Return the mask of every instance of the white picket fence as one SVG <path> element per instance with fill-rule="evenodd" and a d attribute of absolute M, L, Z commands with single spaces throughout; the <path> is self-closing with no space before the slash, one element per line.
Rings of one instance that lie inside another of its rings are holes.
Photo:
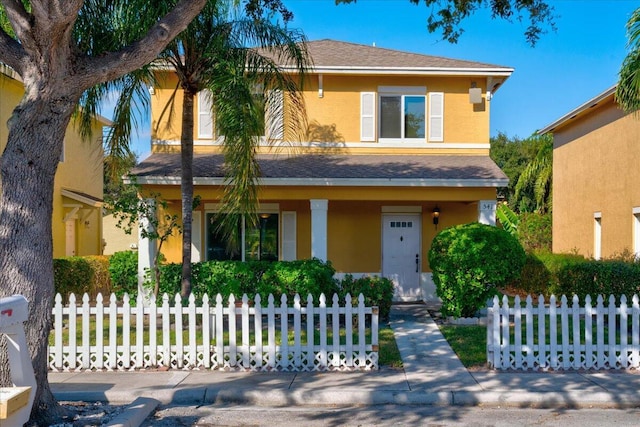
<path fill-rule="evenodd" d="M 279 305 L 275 305 L 273 295 L 268 296 L 268 304 L 264 308 L 259 294 L 252 302 L 245 295 L 239 303 L 232 295 L 225 303 L 218 293 L 214 304 L 210 306 L 208 295 L 203 296 L 201 305 L 197 305 L 192 294 L 186 307 L 182 305 L 180 296 L 176 295 L 172 306 L 168 294 L 163 296 L 161 305 L 157 306 L 155 298 L 146 303 L 140 297 L 133 306 L 127 294 L 119 304 L 115 295 L 111 295 L 108 305 L 104 305 L 102 294 L 97 296 L 95 304 L 91 305 L 87 293 L 83 296 L 81 304 L 77 304 L 75 295 L 70 295 L 68 305 L 63 307 L 62 298 L 58 293 L 53 310 L 54 324 L 54 344 L 49 346 L 49 367 L 54 371 L 111 370 L 129 370 L 145 368 L 169 367 L 176 369 L 218 369 L 222 370 L 281 371 L 368 370 L 378 369 L 378 307 L 365 307 L 363 295 L 358 296 L 358 306 L 352 307 L 350 294 L 346 296 L 344 304 L 340 305 L 338 295 L 333 296 L 332 305 L 328 306 L 324 294 L 320 297 L 318 307 L 314 306 L 313 298 L 310 294 L 305 305 L 297 294 L 291 307 L 283 294 Z M 62 339 L 66 328 L 69 339 Z M 367 343 L 367 329 L 370 333 Z"/>
<path fill-rule="evenodd" d="M 610 296 L 606 306 L 601 295 L 593 306 L 590 296 L 586 296 L 583 307 L 579 303 L 578 297 L 574 296 L 569 307 L 567 297 L 563 295 L 558 306 L 555 296 L 551 296 L 547 305 L 541 294 L 535 306 L 530 295 L 522 307 L 520 297 L 515 297 L 514 306 L 510 307 L 506 295 L 501 301 L 495 296 L 492 306 L 488 308 L 487 329 L 487 359 L 489 366 L 500 369 L 536 370 L 603 369 L 636 369 L 640 367 L 640 308 L 638 296 L 634 294 L 630 307 L 625 296 L 621 296 L 619 306 L 614 296 Z"/>

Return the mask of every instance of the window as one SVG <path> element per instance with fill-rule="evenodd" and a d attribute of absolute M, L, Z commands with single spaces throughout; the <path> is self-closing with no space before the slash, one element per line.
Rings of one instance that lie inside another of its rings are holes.
<path fill-rule="evenodd" d="M 426 107 L 425 96 L 411 95 L 380 95 L 380 138 L 397 139 L 421 139 L 425 138 L 425 131 L 426 127 L 425 118 Z"/>
<path fill-rule="evenodd" d="M 636 259 L 640 259 L 640 207 L 635 207 L 632 209 L 633 217 L 633 248 L 634 254 Z"/>
<path fill-rule="evenodd" d="M 284 137 L 284 92 L 281 90 L 269 90 L 263 95 L 260 88 L 256 86 L 254 95 L 257 103 L 257 107 L 261 109 L 264 119 L 260 125 L 261 127 L 260 134 L 269 140 L 282 140 Z M 213 109 L 213 101 L 211 92 L 205 89 L 197 94 L 197 139 L 213 139 L 223 135 L 221 131 L 217 126 Z"/>
<path fill-rule="evenodd" d="M 594 215 L 594 259 L 597 260 L 601 259 L 602 241 L 602 235 L 601 212 L 595 212 Z"/>
<path fill-rule="evenodd" d="M 416 141 L 443 142 L 444 92 L 427 92 L 425 87 L 380 86 L 377 92 L 360 92 L 360 141 L 376 141 L 376 134 L 379 140 L 389 142 Z"/>
<path fill-rule="evenodd" d="M 214 135 L 213 105 L 211 92 L 207 90 L 203 90 L 197 94 L 197 104 L 198 120 L 197 135 L 199 139 L 212 139 Z"/>
<path fill-rule="evenodd" d="M 278 260 L 279 244 L 279 215 L 275 213 L 260 213 L 258 223 L 255 227 L 250 227 L 242 217 L 238 222 L 237 229 L 237 244 L 230 244 L 220 229 L 220 216 L 215 213 L 206 213 L 207 228 L 206 232 L 207 260 L 240 260 L 244 261 L 255 260 L 264 260 L 273 261 Z"/>

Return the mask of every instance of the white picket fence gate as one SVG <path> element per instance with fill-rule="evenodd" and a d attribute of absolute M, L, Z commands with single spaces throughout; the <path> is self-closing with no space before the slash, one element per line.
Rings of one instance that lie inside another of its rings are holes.
<path fill-rule="evenodd" d="M 120 304 L 113 293 L 108 305 L 104 305 L 102 294 L 97 295 L 95 305 L 91 305 L 87 293 L 83 296 L 81 305 L 76 304 L 76 295 L 70 295 L 68 305 L 63 307 L 61 295 L 57 294 L 53 308 L 54 326 L 54 344 L 49 346 L 49 367 L 54 371 L 111 370 L 126 370 L 163 367 L 178 369 L 204 369 L 270 371 L 372 370 L 378 368 L 378 307 L 365 307 L 363 295 L 358 296 L 358 306 L 352 307 L 350 294 L 346 296 L 344 304 L 340 305 L 338 296 L 334 294 L 331 306 L 327 306 L 325 296 L 321 294 L 318 307 L 314 306 L 313 298 L 310 294 L 305 305 L 297 294 L 290 308 L 284 294 L 279 305 L 275 305 L 273 296 L 269 295 L 267 307 L 263 307 L 260 295 L 251 302 L 246 295 L 237 303 L 233 295 L 225 303 L 218 293 L 214 304 L 210 306 L 208 295 L 203 296 L 201 305 L 196 305 L 193 294 L 187 306 L 182 305 L 180 295 L 176 295 L 172 306 L 168 295 L 162 296 L 162 304 L 158 307 L 154 296 L 149 303 L 139 298 L 133 306 L 127 294 Z M 63 340 L 63 329 L 68 329 L 68 339 Z"/>
<path fill-rule="evenodd" d="M 603 296 L 599 296 L 594 307 L 590 296 L 585 297 L 584 306 L 580 305 L 577 295 L 573 297 L 570 307 L 566 296 L 562 296 L 559 306 L 554 295 L 546 305 L 544 298 L 541 294 L 535 306 L 530 295 L 522 307 L 520 297 L 515 297 L 514 306 L 510 307 L 506 295 L 501 301 L 494 296 L 492 306 L 488 307 L 487 328 L 487 360 L 490 367 L 501 369 L 536 370 L 603 369 L 636 369 L 640 367 L 640 308 L 638 296 L 634 295 L 630 307 L 625 296 L 621 296 L 619 306 L 614 296 L 610 296 L 605 306 Z"/>

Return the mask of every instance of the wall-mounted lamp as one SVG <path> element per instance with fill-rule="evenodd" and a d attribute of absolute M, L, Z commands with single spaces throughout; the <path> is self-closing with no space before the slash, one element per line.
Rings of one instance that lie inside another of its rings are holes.
<path fill-rule="evenodd" d="M 432 212 L 433 224 L 435 225 L 436 231 L 438 226 L 439 221 L 440 211 L 439 207 L 436 205 L 433 210 Z"/>

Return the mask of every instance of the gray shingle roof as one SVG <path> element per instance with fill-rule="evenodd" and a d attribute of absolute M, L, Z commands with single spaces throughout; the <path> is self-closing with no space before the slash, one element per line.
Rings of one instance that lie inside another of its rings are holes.
<path fill-rule="evenodd" d="M 325 39 L 306 43 L 315 68 L 328 67 L 345 67 L 388 68 L 483 68 L 489 69 L 500 68 L 510 68 L 501 66 L 471 61 L 461 60 L 443 57 L 426 55 L 346 42 Z"/>
<path fill-rule="evenodd" d="M 346 155 L 306 154 L 288 157 L 284 155 L 258 155 L 257 159 L 260 166 L 262 178 L 281 179 L 396 179 L 419 180 L 429 179 L 440 180 L 507 180 L 506 176 L 494 162 L 487 156 L 401 155 Z M 180 154 L 157 153 L 152 155 L 135 167 L 132 173 L 138 177 L 171 178 L 180 178 Z M 219 154 L 194 154 L 194 178 L 220 178 L 224 177 L 223 156 Z"/>

